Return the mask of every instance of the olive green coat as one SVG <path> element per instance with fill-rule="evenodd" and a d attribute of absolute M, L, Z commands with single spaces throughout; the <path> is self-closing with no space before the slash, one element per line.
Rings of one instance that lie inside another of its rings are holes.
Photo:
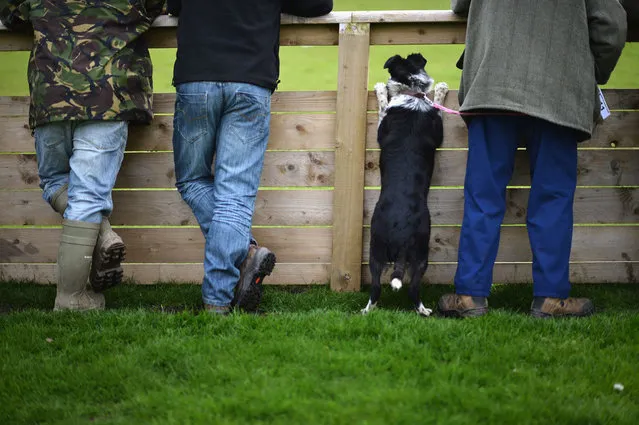
<path fill-rule="evenodd" d="M 595 119 L 599 117 L 599 103 L 595 86 L 607 82 L 624 47 L 626 36 L 626 15 L 618 0 L 452 0 L 451 8 L 456 13 L 468 16 L 466 42 L 459 96 L 461 110 L 496 109 L 520 112 L 581 131 L 584 140 L 590 137 Z"/>

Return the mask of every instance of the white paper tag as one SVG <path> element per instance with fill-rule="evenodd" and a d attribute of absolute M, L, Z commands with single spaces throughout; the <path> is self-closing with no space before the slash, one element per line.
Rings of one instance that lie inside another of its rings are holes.
<path fill-rule="evenodd" d="M 600 112 L 601 118 L 605 120 L 606 118 L 610 116 L 610 111 L 600 88 L 598 88 L 598 92 L 600 101 Z"/>

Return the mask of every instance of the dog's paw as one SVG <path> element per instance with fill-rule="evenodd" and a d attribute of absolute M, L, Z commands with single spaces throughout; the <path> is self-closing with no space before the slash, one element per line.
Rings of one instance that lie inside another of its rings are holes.
<path fill-rule="evenodd" d="M 430 309 L 426 308 L 423 304 L 420 304 L 419 308 L 416 309 L 416 312 L 421 316 L 425 317 L 429 317 L 432 313 L 433 312 L 432 309 Z"/>
<path fill-rule="evenodd" d="M 364 309 L 361 310 L 361 314 L 365 315 L 369 313 L 375 309 L 376 307 L 376 303 L 374 304 L 373 305 L 369 299 L 369 301 L 367 305 Z"/>
<path fill-rule="evenodd" d="M 379 82 L 374 85 L 374 89 L 378 97 L 381 95 L 385 97 L 386 97 L 387 92 L 387 88 L 385 83 L 381 82 Z"/>
<path fill-rule="evenodd" d="M 390 283 L 391 289 L 392 287 L 393 291 L 399 291 L 402 287 L 402 281 L 398 278 L 394 278 Z"/>
<path fill-rule="evenodd" d="M 439 104 L 443 103 L 444 100 L 449 90 L 448 84 L 444 82 L 440 82 L 436 84 L 434 91 L 434 101 Z"/>

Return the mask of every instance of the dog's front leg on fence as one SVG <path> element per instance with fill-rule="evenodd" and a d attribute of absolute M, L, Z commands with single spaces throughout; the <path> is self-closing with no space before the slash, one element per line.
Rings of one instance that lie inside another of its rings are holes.
<path fill-rule="evenodd" d="M 388 106 L 388 92 L 387 87 L 385 83 L 380 82 L 376 83 L 374 87 L 378 103 L 378 127 L 386 114 L 386 110 Z"/>
<path fill-rule="evenodd" d="M 440 82 L 435 85 L 434 94 L 433 100 L 435 104 L 443 105 L 444 102 L 449 90 L 448 84 L 444 82 Z M 442 114 L 440 110 L 440 115 Z"/>

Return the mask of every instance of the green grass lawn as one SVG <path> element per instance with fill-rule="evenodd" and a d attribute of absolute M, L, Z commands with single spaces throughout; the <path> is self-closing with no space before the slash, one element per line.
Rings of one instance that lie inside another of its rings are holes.
<path fill-rule="evenodd" d="M 315 424 L 636 424 L 639 417 L 639 375 L 636 369 L 639 359 L 639 291 L 634 286 L 577 286 L 574 293 L 594 299 L 600 313 L 588 319 L 540 320 L 528 317 L 530 286 L 498 286 L 490 300 L 494 309 L 487 317 L 465 320 L 422 318 L 409 311 L 406 293 L 383 292 L 380 309 L 365 317 L 357 313 L 366 303 L 367 293 L 332 293 L 325 287 L 290 290 L 266 288 L 263 315 L 235 314 L 225 318 L 198 313 L 201 289 L 197 286 L 123 286 L 107 294 L 107 304 L 114 309 L 99 313 L 49 313 L 56 289 L 26 284 L 0 284 L 0 311 L 13 313 L 0 315 L 0 424 L 244 424 L 248 423 Z M 432 306 L 449 287 L 435 286 L 423 290 L 426 305 Z M 616 382 L 625 386 L 622 392 L 612 389 Z"/>

